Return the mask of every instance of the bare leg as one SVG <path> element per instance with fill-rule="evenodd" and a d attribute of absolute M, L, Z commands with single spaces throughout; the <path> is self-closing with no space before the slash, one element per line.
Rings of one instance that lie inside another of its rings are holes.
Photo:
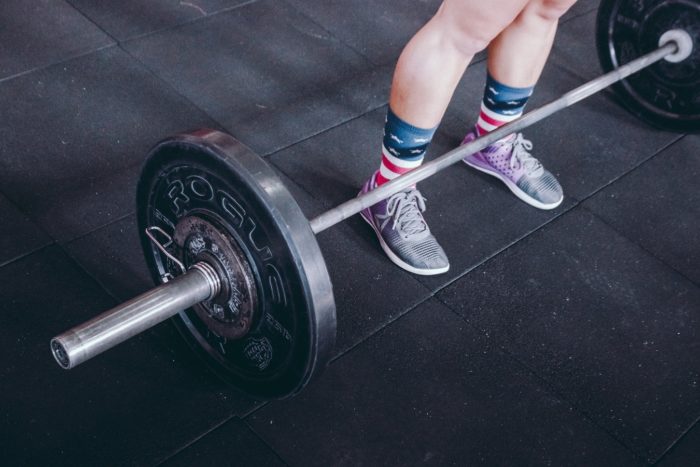
<path fill-rule="evenodd" d="M 474 54 L 483 49 L 516 18 L 528 0 L 492 0 L 487 3 L 477 0 L 445 0 L 436 14 L 411 40 L 402 52 L 395 71 L 390 98 L 390 105 L 395 114 L 402 119 L 420 128 L 432 128 L 438 125 L 442 118 L 457 85 Z"/>
<path fill-rule="evenodd" d="M 490 44 L 488 48 L 488 69 L 492 77 L 498 81 L 513 87 L 529 87 L 534 85 L 538 80 L 550 52 L 559 19 L 575 2 L 575 0 L 531 0 L 510 25 L 501 32 Z"/>

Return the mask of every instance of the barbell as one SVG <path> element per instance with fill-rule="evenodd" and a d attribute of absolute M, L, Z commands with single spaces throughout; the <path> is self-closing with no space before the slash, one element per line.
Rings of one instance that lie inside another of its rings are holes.
<path fill-rule="evenodd" d="M 60 367 L 70 369 L 135 335 L 171 317 L 184 338 L 218 376 L 257 399 L 282 398 L 296 394 L 327 364 L 334 346 L 336 331 L 336 310 L 330 278 L 315 235 L 370 206 L 425 179 L 502 138 L 523 129 L 613 84 L 620 101 L 634 114 L 659 127 L 684 132 L 700 131 L 700 4 L 686 0 L 664 1 L 616 0 L 602 3 L 597 17 L 597 47 L 605 73 L 516 120 L 455 149 L 367 193 L 345 202 L 309 221 L 268 163 L 227 133 L 206 129 L 175 136 L 160 142 L 149 152 L 137 186 L 137 218 L 146 260 L 157 287 L 51 339 L 50 348 Z"/>

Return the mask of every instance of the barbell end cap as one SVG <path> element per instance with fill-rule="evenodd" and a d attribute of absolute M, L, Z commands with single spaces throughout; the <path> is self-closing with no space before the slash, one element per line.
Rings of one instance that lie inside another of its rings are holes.
<path fill-rule="evenodd" d="M 59 337 L 54 337 L 50 342 L 51 351 L 56 361 L 62 368 L 67 370 L 73 368 L 73 365 L 68 353 L 63 343 Z"/>
<path fill-rule="evenodd" d="M 694 46 L 692 38 L 689 33 L 681 29 L 673 29 L 665 32 L 659 39 L 659 47 L 663 47 L 670 42 L 673 42 L 678 46 L 676 51 L 665 56 L 664 59 L 669 62 L 673 63 L 677 63 L 682 61 L 689 57 L 693 51 Z"/>

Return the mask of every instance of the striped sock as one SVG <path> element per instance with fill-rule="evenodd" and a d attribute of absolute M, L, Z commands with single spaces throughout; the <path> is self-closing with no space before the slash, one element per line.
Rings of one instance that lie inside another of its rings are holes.
<path fill-rule="evenodd" d="M 377 187 L 421 165 L 427 148 L 437 128 L 423 129 L 413 126 L 402 120 L 389 109 L 386 117 L 382 150 L 382 159 L 380 167 L 375 179 Z"/>
<path fill-rule="evenodd" d="M 477 132 L 479 136 L 483 135 L 499 127 L 520 117 L 529 98 L 533 91 L 534 87 L 518 88 L 510 87 L 497 81 L 489 74 L 488 75 L 479 117 L 476 124 Z"/>

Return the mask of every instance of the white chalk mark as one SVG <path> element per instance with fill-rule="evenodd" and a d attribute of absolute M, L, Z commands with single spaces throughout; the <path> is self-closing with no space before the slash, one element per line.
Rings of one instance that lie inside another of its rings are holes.
<path fill-rule="evenodd" d="M 204 16 L 208 15 L 207 14 L 205 10 L 199 6 L 192 3 L 186 2 L 182 2 L 181 0 L 180 5 L 185 6 L 191 7 L 196 9 Z"/>

